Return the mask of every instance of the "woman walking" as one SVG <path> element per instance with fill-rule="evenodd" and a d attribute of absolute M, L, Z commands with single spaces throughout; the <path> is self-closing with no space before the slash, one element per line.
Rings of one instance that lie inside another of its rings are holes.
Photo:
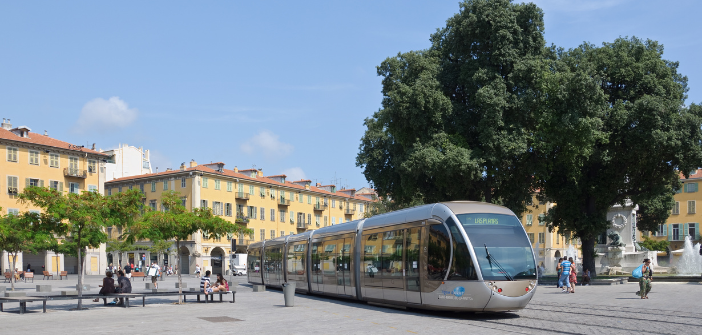
<path fill-rule="evenodd" d="M 562 256 L 561 258 L 559 258 L 556 268 L 557 272 L 557 288 L 560 288 L 560 280 L 562 269 L 561 264 L 563 260 Z"/>
<path fill-rule="evenodd" d="M 574 293 L 574 288 L 577 283 L 577 268 L 572 257 L 569 257 L 569 261 L 570 261 L 572 265 L 571 268 L 569 280 L 570 281 L 571 293 Z"/>
<path fill-rule="evenodd" d="M 648 258 L 643 261 L 644 264 L 642 268 L 642 276 L 639 280 L 640 292 L 641 299 L 648 299 L 647 295 L 651 289 L 651 283 L 652 275 L 651 262 Z"/>

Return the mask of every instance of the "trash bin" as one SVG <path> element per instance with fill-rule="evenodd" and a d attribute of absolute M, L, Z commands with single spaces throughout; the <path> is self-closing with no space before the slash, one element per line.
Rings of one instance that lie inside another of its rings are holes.
<path fill-rule="evenodd" d="M 284 298 L 286 308 L 287 307 L 293 307 L 294 305 L 294 298 L 296 286 L 296 282 L 287 282 L 282 284 L 283 288 Z"/>

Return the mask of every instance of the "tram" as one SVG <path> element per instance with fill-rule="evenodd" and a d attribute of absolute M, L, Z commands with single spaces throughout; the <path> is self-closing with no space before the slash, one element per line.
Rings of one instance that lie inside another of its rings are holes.
<path fill-rule="evenodd" d="M 296 292 L 348 298 L 379 304 L 435 310 L 468 311 L 512 311 L 524 308 L 531 299 L 537 286 L 537 278 L 534 253 L 524 228 L 514 213 L 505 207 L 482 202 L 454 201 L 419 206 L 297 234 L 250 244 L 248 251 L 248 283 L 280 288 L 284 282 L 296 281 Z"/>

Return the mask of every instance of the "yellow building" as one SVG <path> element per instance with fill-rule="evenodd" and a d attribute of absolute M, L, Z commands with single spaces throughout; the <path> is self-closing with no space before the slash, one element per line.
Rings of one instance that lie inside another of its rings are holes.
<path fill-rule="evenodd" d="M 163 172 L 116 179 L 105 183 L 106 195 L 130 189 L 142 190 L 144 205 L 160 211 L 160 197 L 164 191 L 173 190 L 181 194 L 184 206 L 190 210 L 203 207 L 211 208 L 214 214 L 232 222 L 238 217 L 243 219 L 246 227 L 255 231 L 249 236 L 229 236 L 214 240 L 203 240 L 201 234 L 196 234 L 181 247 L 181 263 L 179 267 L 185 273 L 193 273 L 196 264 L 215 273 L 225 273 L 228 268 L 228 256 L 231 251 L 231 238 L 235 238 L 237 252 L 245 252 L 250 242 L 270 239 L 362 218 L 373 198 L 370 194 L 356 194 L 354 189 L 337 190 L 334 185 L 311 185 L 311 180 L 287 181 L 285 175 L 265 176 L 259 169 L 240 170 L 235 167 L 232 171 L 224 168 L 225 163 L 198 164 L 192 160 L 187 168 L 184 163 L 178 170 L 168 170 Z M 164 263 L 163 255 L 153 255 L 143 252 L 110 255 L 113 259 L 118 258 L 138 261 L 142 259 Z M 170 254 L 168 261 L 173 265 L 174 257 Z"/>
<path fill-rule="evenodd" d="M 550 232 L 544 220 L 546 213 L 556 204 L 546 201 L 539 201 L 535 194 L 527 207 L 527 211 L 520 218 L 534 249 L 538 253 L 537 257 L 542 264 L 548 268 L 552 262 L 545 261 L 555 259 L 565 256 L 568 249 L 571 245 L 575 248 L 580 258 L 581 255 L 579 239 L 571 239 L 569 233 L 559 234 L 557 230 Z"/>
<path fill-rule="evenodd" d="M 652 233 L 650 238 L 657 240 L 665 240 L 670 241 L 670 249 L 675 250 L 682 249 L 684 244 L 685 236 L 692 236 L 693 243 L 700 242 L 700 224 L 702 221 L 702 213 L 697 213 L 696 208 L 696 204 L 697 200 L 702 200 L 702 194 L 699 190 L 699 185 L 702 181 L 702 169 L 697 169 L 688 179 L 681 175 L 682 189 L 674 196 L 675 200 L 675 204 L 669 217 L 665 224 L 660 225 L 657 231 Z"/>
<path fill-rule="evenodd" d="M 2 176 L 0 180 L 0 205 L 4 214 L 40 210 L 28 204 L 22 204 L 17 201 L 17 196 L 25 187 L 32 186 L 49 187 L 65 193 L 72 192 L 91 191 L 102 192 L 104 181 L 104 163 L 109 156 L 94 150 L 75 145 L 33 132 L 29 128 L 22 126 L 13 128 L 9 120 L 3 120 L 0 130 L 0 169 Z M 44 252 L 40 254 L 26 254 L 18 256 L 16 267 L 26 269 L 28 264 L 35 271 L 47 270 L 51 272 L 64 271 L 77 274 L 77 258 L 55 254 L 51 252 Z M 96 249 L 89 252 L 86 262 L 86 274 L 98 274 L 106 265 L 100 263 L 104 256 L 104 250 Z M 3 272 L 10 268 L 11 264 L 8 253 L 4 252 L 0 264 Z"/>

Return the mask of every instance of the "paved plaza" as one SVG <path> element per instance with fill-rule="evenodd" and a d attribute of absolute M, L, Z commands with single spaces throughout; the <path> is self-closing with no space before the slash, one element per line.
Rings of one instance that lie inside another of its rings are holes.
<path fill-rule="evenodd" d="M 699 333 L 702 326 L 702 314 L 698 305 L 702 298 L 702 285 L 681 283 L 655 283 L 649 300 L 641 300 L 635 294 L 638 284 L 578 287 L 575 294 L 564 294 L 553 286 L 539 286 L 535 297 L 525 310 L 512 313 L 451 313 L 385 308 L 352 301 L 316 296 L 296 295 L 295 307 L 285 308 L 281 290 L 254 293 L 243 277 L 234 277 L 234 282 L 239 282 L 236 303 L 221 303 L 209 304 L 190 302 L 183 306 L 175 305 L 176 297 L 148 298 L 144 307 L 139 303 L 128 309 L 84 301 L 89 310 L 78 312 L 68 310 L 76 305 L 76 301 L 50 301 L 46 315 L 41 312 L 41 303 L 28 303 L 28 313 L 20 316 L 17 303 L 5 304 L 5 312 L 0 313 L 0 327 L 5 330 L 14 329 L 40 329 L 75 334 L 97 334 L 123 332 L 152 333 L 202 333 L 223 334 L 241 332 L 264 334 L 413 334 L 464 333 L 487 334 L 627 334 L 638 333 L 661 334 L 688 334 Z M 71 275 L 70 280 L 35 280 L 35 284 L 18 283 L 18 289 L 31 294 L 36 284 L 51 284 L 54 291 L 66 290 L 76 283 L 76 277 Z M 159 284 L 163 288 L 173 289 L 176 278 L 171 276 Z M 94 286 L 90 293 L 95 293 L 101 277 L 89 276 L 86 281 Z M 134 279 L 133 284 L 135 292 L 144 290 L 143 279 Z M 185 280 L 189 287 L 196 287 L 199 279 L 188 276 Z"/>

